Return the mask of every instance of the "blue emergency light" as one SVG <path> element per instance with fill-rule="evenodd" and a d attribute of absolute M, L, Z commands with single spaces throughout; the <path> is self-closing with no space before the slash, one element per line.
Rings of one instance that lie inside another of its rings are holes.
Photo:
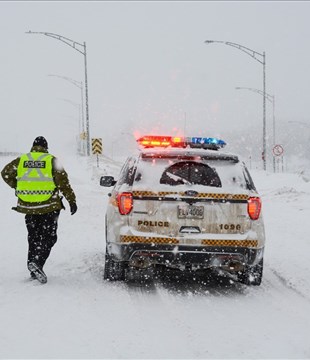
<path fill-rule="evenodd" d="M 210 138 L 204 137 L 190 137 L 192 138 L 187 138 L 187 139 L 186 143 L 191 147 L 197 147 L 208 148 L 210 145 L 214 147 L 221 148 L 225 146 L 226 144 L 226 142 L 222 140 L 215 138 L 208 137 Z"/>

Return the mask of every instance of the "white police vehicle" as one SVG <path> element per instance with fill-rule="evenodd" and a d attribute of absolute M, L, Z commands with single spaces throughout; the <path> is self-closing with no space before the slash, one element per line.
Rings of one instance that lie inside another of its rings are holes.
<path fill-rule="evenodd" d="M 228 276 L 234 280 L 250 285 L 260 285 L 262 280 L 265 233 L 261 207 L 261 201 L 248 170 L 243 162 L 237 156 L 223 151 L 224 141 L 211 138 L 181 138 L 165 136 L 144 136 L 136 141 L 143 147 L 136 156 L 129 156 L 122 168 L 117 182 L 112 176 L 104 176 L 99 180 L 102 186 L 113 187 L 110 197 L 106 215 L 106 252 L 104 278 L 112 281 L 129 279 L 155 274 L 159 271 L 190 271 L 205 274 L 213 272 Z"/>

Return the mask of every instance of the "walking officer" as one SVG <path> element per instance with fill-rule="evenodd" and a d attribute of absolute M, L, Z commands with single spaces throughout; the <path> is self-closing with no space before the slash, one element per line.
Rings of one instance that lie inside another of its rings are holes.
<path fill-rule="evenodd" d="M 28 233 L 28 242 L 29 246 L 28 251 L 27 267 L 30 272 L 31 278 L 36 279 L 42 283 L 47 283 L 47 278 L 43 270 L 44 265 L 50 254 L 52 248 L 55 244 L 57 240 L 57 235 L 58 219 L 61 209 L 65 209 L 62 200 L 61 194 L 65 197 L 70 206 L 71 216 L 77 211 L 76 198 L 75 194 L 69 182 L 68 176 L 66 172 L 55 157 L 48 152 L 48 144 L 46 140 L 43 136 L 38 136 L 34 141 L 30 152 L 22 155 L 11 162 L 4 167 L 1 173 L 3 180 L 11 187 L 15 189 L 15 195 L 18 197 L 17 206 L 12 209 L 25 214 L 25 221 Z"/>

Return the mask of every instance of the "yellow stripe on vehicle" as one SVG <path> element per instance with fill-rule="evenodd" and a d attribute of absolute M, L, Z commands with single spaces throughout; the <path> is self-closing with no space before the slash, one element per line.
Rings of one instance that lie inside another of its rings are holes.
<path fill-rule="evenodd" d="M 128 236 L 120 236 L 120 241 L 123 243 L 144 243 L 148 244 L 152 243 L 157 244 L 179 244 L 179 242 L 177 239 L 173 238 L 152 237 L 148 237 Z"/>
<path fill-rule="evenodd" d="M 219 200 L 217 199 L 230 200 L 248 200 L 249 196 L 245 194 L 240 194 L 218 193 L 198 193 L 197 196 L 193 196 L 192 198 L 203 198 L 214 199 Z M 132 193 L 134 197 L 163 197 L 171 195 L 176 196 L 190 197 L 183 192 L 164 192 L 142 191 L 133 191 Z"/>
<path fill-rule="evenodd" d="M 166 192 L 158 191 L 160 192 L 146 191 L 133 191 L 132 193 L 134 197 L 143 197 L 148 196 L 157 197 L 161 196 L 176 195 L 181 195 L 177 192 Z"/>
<path fill-rule="evenodd" d="M 211 239 L 203 239 L 201 243 L 202 245 L 211 246 L 220 246 L 239 247 L 252 247 L 254 248 L 258 246 L 258 241 L 256 240 L 229 240 Z"/>
<path fill-rule="evenodd" d="M 134 243 L 157 244 L 180 244 L 179 240 L 175 238 L 155 237 L 145 237 L 137 236 L 122 235 L 120 238 L 121 243 Z M 205 239 L 201 241 L 201 245 L 207 246 L 211 246 L 242 247 L 250 247 L 255 248 L 259 245 L 257 240 L 233 240 L 211 239 Z M 197 243 L 196 245 L 198 245 L 198 241 Z"/>
<path fill-rule="evenodd" d="M 207 198 L 216 199 L 235 200 L 248 200 L 248 195 L 242 194 L 230 194 L 212 193 L 199 193 L 197 197 L 200 198 Z M 185 196 L 185 194 L 182 195 Z"/>

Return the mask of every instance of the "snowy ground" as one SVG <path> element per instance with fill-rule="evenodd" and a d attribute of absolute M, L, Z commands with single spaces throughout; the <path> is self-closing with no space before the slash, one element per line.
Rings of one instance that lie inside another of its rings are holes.
<path fill-rule="evenodd" d="M 62 212 L 59 223 L 59 238 L 45 267 L 49 282 L 45 286 L 29 279 L 26 264 L 27 246 L 24 216 L 9 210 L 16 202 L 13 192 L 4 182 L 0 183 L 1 202 L 0 301 L 0 358 L 63 358 L 88 358 L 177 359 L 236 358 L 240 359 L 257 358 L 263 359 L 278 358 L 302 359 L 310 358 L 310 260 L 310 239 L 306 226 L 310 219 L 310 184 L 296 174 L 274 174 L 259 172 L 252 173 L 257 187 L 262 196 L 267 239 L 264 278 L 261 286 L 250 288 L 240 284 L 221 284 L 211 283 L 206 285 L 184 280 L 181 284 L 160 282 L 146 288 L 120 283 L 107 283 L 102 280 L 105 242 L 104 233 L 104 214 L 107 201 L 106 190 L 98 185 L 97 168 L 71 157 L 64 162 L 78 199 L 78 212 L 72 218 L 68 211 Z M 118 173 L 118 168 L 107 162 L 103 167 Z M 0 169 L 12 158 L 0 157 Z"/>

